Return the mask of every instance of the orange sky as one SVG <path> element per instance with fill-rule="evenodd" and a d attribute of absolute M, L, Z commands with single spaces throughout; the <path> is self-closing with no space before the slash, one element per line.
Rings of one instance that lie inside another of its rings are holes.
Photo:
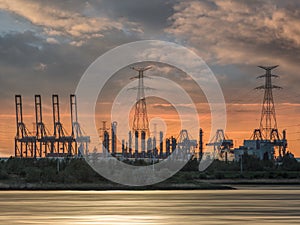
<path fill-rule="evenodd" d="M 258 127 L 260 118 L 261 103 L 238 103 L 242 99 L 246 97 L 242 95 L 230 100 L 232 103 L 227 103 L 227 126 L 226 133 L 229 138 L 234 140 L 235 148 L 242 144 L 243 140 L 250 138 L 253 130 Z M 296 156 L 300 156 L 298 134 L 300 132 L 298 124 L 295 124 L 295 118 L 298 118 L 298 112 L 300 108 L 300 104 L 276 103 L 278 126 L 279 130 L 286 129 L 287 133 L 289 148 Z M 168 132 L 166 136 L 178 136 L 180 130 L 178 126 L 179 125 L 177 111 L 165 101 L 155 98 L 148 98 L 148 117 L 150 122 L 152 118 L 160 118 L 166 123 Z M 11 104 L 4 110 L 7 112 L 0 115 L 0 138 L 0 146 L 1 155 L 6 157 L 14 154 L 14 137 L 16 130 L 13 100 L 11 100 Z M 210 135 L 210 111 L 207 103 L 196 103 L 200 123 L 205 133 L 204 140 L 207 143 Z M 23 98 L 24 110 L 24 120 L 30 132 L 34 130 L 34 118 L 33 98 Z M 100 128 L 103 120 L 110 121 L 110 116 L 111 104 L 101 102 L 101 97 L 96 109 L 97 127 Z M 52 132 L 53 128 L 50 102 L 50 98 L 42 97 L 43 107 L 43 115 L 44 121 L 48 129 Z M 61 120 L 70 135 L 70 123 L 68 98 L 61 98 Z M 250 91 L 254 95 L 247 97 L 254 98 L 262 98 L 262 92 Z M 126 135 L 119 138 L 127 138 L 127 130 L 123 131 Z M 198 140 L 198 134 L 194 134 L 193 138 Z M 280 98 L 280 95 L 275 94 L 274 98 Z M 157 132 L 160 131 L 160 124 L 158 124 Z M 153 123 L 150 129 L 153 133 Z M 245 95 L 250 95 L 248 90 Z M 106 87 L 110 87 L 109 83 Z M 103 93 L 104 97 L 108 97 Z M 132 119 L 130 118 L 130 124 Z M 84 124 L 82 126 L 84 130 Z"/>

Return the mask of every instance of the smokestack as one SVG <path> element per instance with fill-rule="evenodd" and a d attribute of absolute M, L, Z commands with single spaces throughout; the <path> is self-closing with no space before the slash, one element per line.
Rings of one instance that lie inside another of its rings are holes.
<path fill-rule="evenodd" d="M 203 131 L 200 127 L 199 136 L 199 158 L 201 161 L 203 154 Z"/>
<path fill-rule="evenodd" d="M 132 133 L 133 132 L 129 131 L 128 136 L 128 142 L 129 154 L 132 155 Z"/>
<path fill-rule="evenodd" d="M 108 152 L 110 152 L 109 143 L 109 134 L 106 130 L 102 133 L 104 133 L 103 142 L 103 146 L 105 151 L 106 150 Z M 105 152 L 104 150 L 103 153 Z"/>
<path fill-rule="evenodd" d="M 117 127 L 117 123 L 118 122 L 114 121 L 111 126 L 112 144 L 111 142 L 112 150 L 112 154 L 113 156 L 116 152 L 116 141 Z"/>
<path fill-rule="evenodd" d="M 166 156 L 168 157 L 170 154 L 170 140 L 168 137 L 166 140 Z"/>
<path fill-rule="evenodd" d="M 160 157 L 164 156 L 163 155 L 163 133 L 164 132 L 160 131 Z"/>
<path fill-rule="evenodd" d="M 153 155 L 157 156 L 157 152 L 156 143 L 156 138 L 154 135 L 152 142 L 153 142 L 152 147 L 153 151 Z"/>
<path fill-rule="evenodd" d="M 138 131 L 135 131 L 135 156 L 137 159 L 138 155 L 138 142 L 139 144 L 138 139 L 138 135 L 139 137 Z"/>
<path fill-rule="evenodd" d="M 122 139 L 122 156 L 125 157 L 125 141 L 126 140 Z"/>
<path fill-rule="evenodd" d="M 287 154 L 286 153 L 287 143 L 286 134 L 286 130 L 283 130 L 282 134 L 283 132 L 283 155 Z"/>
<path fill-rule="evenodd" d="M 149 157 L 151 153 L 151 152 L 153 148 L 152 143 L 152 139 L 150 136 L 147 141 L 147 153 Z"/>
<path fill-rule="evenodd" d="M 172 148 L 172 154 L 175 150 L 177 145 L 177 141 L 176 140 L 172 135 L 171 139 L 172 143 L 171 150 Z"/>
<path fill-rule="evenodd" d="M 146 145 L 145 147 L 145 141 L 146 135 L 145 131 L 142 131 L 141 134 L 141 145 L 142 157 L 145 157 L 145 149 Z"/>

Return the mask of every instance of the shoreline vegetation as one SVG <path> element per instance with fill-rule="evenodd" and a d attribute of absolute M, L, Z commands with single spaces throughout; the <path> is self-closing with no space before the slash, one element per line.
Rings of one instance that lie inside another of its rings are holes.
<path fill-rule="evenodd" d="M 240 162 L 232 162 L 214 161 L 206 171 L 202 172 L 198 171 L 198 166 L 199 162 L 195 159 L 189 161 L 180 171 L 170 178 L 160 183 L 147 186 L 133 187 L 114 183 L 102 177 L 98 174 L 81 158 L 67 158 L 62 160 L 47 158 L 38 159 L 26 158 L 10 158 L 7 160 L 0 160 L 0 190 L 223 190 L 235 189 L 235 185 L 279 185 L 300 186 L 300 164 L 292 157 L 286 156 L 280 164 L 270 161 L 260 161 L 252 156 L 245 156 L 243 159 L 242 171 Z M 146 162 L 139 160 L 129 162 L 137 166 L 146 165 Z"/>

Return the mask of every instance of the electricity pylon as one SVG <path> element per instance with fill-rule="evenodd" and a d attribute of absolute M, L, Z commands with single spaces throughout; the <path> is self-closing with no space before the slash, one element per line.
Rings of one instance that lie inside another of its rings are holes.
<path fill-rule="evenodd" d="M 137 130 L 138 133 L 143 132 L 145 132 L 149 137 L 149 125 L 147 111 L 146 101 L 145 97 L 145 93 L 144 80 L 143 81 L 144 75 L 144 71 L 151 69 L 151 65 L 146 67 L 131 67 L 132 70 L 138 71 L 138 75 L 139 76 L 133 77 L 138 79 L 137 96 L 136 102 L 135 105 L 135 113 L 134 115 L 132 129 L 134 134 Z"/>
<path fill-rule="evenodd" d="M 265 78 L 265 84 L 256 88 L 257 89 L 263 89 L 264 91 L 264 97 L 262 107 L 260 124 L 260 128 L 262 135 L 263 138 L 267 140 L 271 140 L 272 138 L 272 130 L 277 130 L 277 125 L 275 108 L 272 89 L 280 89 L 281 87 L 272 84 L 272 78 L 275 77 L 275 78 L 280 77 L 271 73 L 272 70 L 278 67 L 278 65 L 274 66 L 269 66 L 271 67 L 262 66 L 258 66 L 261 68 L 265 70 L 266 72 L 265 74 L 257 77 L 258 78 Z"/>

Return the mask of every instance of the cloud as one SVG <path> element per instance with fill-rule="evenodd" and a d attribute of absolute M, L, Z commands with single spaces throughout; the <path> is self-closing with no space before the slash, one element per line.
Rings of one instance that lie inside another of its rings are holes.
<path fill-rule="evenodd" d="M 268 61 L 272 53 L 283 51 L 291 54 L 291 50 L 296 50 L 299 54 L 300 46 L 300 22 L 299 18 L 300 12 L 297 8 L 281 8 L 272 1 L 250 1 L 242 1 L 230 0 L 218 1 L 214 0 L 198 1 L 190 0 L 192 1 L 182 1 L 174 7 L 176 11 L 170 19 L 171 25 L 166 31 L 186 41 L 193 46 L 196 46 L 199 52 L 207 51 L 206 58 L 215 59 L 219 63 L 230 64 L 234 63 L 241 64 L 247 63 L 254 64 L 264 61 Z"/>
<path fill-rule="evenodd" d="M 117 0 L 102 0 L 100 1 L 94 1 L 89 3 L 98 11 L 105 11 L 112 18 L 127 18 L 131 21 L 137 22 L 143 25 L 144 30 L 147 35 L 152 37 L 160 33 L 166 25 L 167 19 L 169 17 L 173 14 L 173 6 L 177 1 L 170 1 L 152 0 L 150 1 L 132 0 L 121 1 Z"/>
<path fill-rule="evenodd" d="M 43 30 L 44 35 L 50 36 L 53 39 L 49 39 L 53 44 L 54 38 L 52 37 L 59 36 L 67 37 L 73 39 L 86 40 L 95 37 L 102 37 L 104 31 L 113 30 L 125 30 L 135 32 L 142 32 L 140 26 L 136 23 L 128 21 L 124 18 L 116 19 L 109 18 L 102 13 L 94 16 L 85 15 L 85 10 L 88 10 L 89 5 L 85 4 L 84 8 L 76 11 L 72 10 L 68 10 L 68 3 L 63 5 L 59 4 L 45 4 L 41 1 L 19 0 L 14 1 L 6 0 L 2 0 L 0 3 L 0 9 L 10 12 L 22 17 L 37 26 L 40 26 Z"/>
<path fill-rule="evenodd" d="M 299 91 L 297 87 L 300 83 L 300 79 L 297 75 L 299 70 L 300 52 L 300 19 L 299 2 L 293 1 L 284 2 L 275 0 L 273 1 L 249 1 L 225 0 L 221 1 L 213 0 L 206 0 L 200 1 L 191 0 L 187 1 L 181 1 L 174 6 L 174 14 L 169 18 L 170 26 L 164 30 L 170 34 L 175 36 L 177 42 L 190 46 L 202 57 L 209 63 L 213 71 L 217 71 L 219 82 L 223 85 L 225 93 L 230 93 L 233 88 L 238 89 L 238 92 L 242 92 L 241 85 L 249 90 L 259 85 L 261 81 L 255 81 L 255 77 L 264 71 L 254 68 L 258 65 L 274 65 L 278 64 L 281 66 L 274 72 L 283 77 L 278 83 L 279 86 L 283 86 L 290 95 L 290 101 L 299 101 L 290 93 Z"/>
<path fill-rule="evenodd" d="M 40 71 L 45 71 L 47 69 L 47 65 L 43 63 L 40 63 L 34 67 L 35 70 Z"/>
<path fill-rule="evenodd" d="M 50 37 L 46 39 L 47 43 L 54 44 L 59 44 L 59 41 L 56 39 L 52 37 Z"/>
<path fill-rule="evenodd" d="M 151 107 L 155 108 L 153 109 L 158 109 L 168 111 L 173 111 L 180 108 L 185 111 L 191 111 L 192 107 L 192 105 L 188 104 L 178 104 L 174 105 L 166 103 L 154 103 L 150 105 L 152 106 Z"/>
<path fill-rule="evenodd" d="M 120 31 L 113 30 L 105 32 L 105 36 L 101 39 L 93 38 L 86 40 L 85 44 L 81 46 L 74 46 L 64 42 L 60 44 L 55 44 L 50 41 L 45 39 L 34 32 L 28 31 L 21 33 L 11 33 L 0 36 L 0 68 L 1 66 L 0 75 L 0 101 L 6 98 L 11 98 L 14 94 L 18 93 L 31 96 L 36 93 L 45 94 L 49 97 L 52 93 L 65 94 L 69 94 L 75 91 L 77 83 L 90 64 L 98 57 L 109 49 L 131 40 Z M 119 37 L 113 39 L 110 37 Z M 6 110 L 4 107 L 1 111 Z"/>

